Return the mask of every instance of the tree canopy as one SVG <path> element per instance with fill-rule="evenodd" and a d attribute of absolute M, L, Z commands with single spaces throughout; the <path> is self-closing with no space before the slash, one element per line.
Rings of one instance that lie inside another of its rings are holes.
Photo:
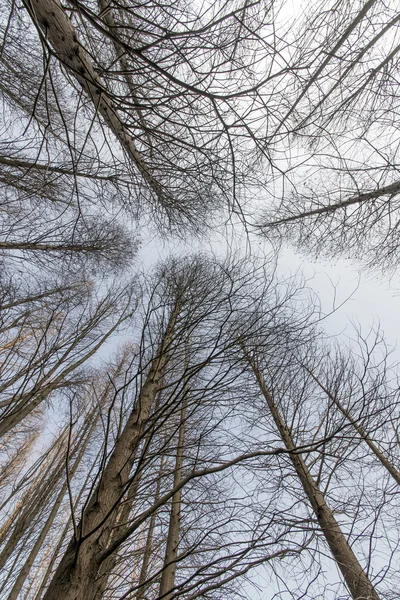
<path fill-rule="evenodd" d="M 284 0 L 132 0 L 4 0 L 0 10 L 0 593 L 6 600 L 257 600 L 394 600 L 399 594 L 400 527 L 399 368 L 378 326 L 367 335 L 356 329 L 350 343 L 324 332 L 324 312 L 310 283 L 279 271 L 279 247 L 299 248 L 305 257 L 348 257 L 360 267 L 397 275 L 400 257 L 398 127 L 400 20 L 397 2 L 380 0 L 312 0 L 295 3 Z M 157 263 L 150 257 L 141 264 L 139 250 L 150 238 L 175 244 L 178 250 Z M 223 251 L 205 252 L 206 241 L 229 225 L 239 243 L 236 252 L 228 238 Z M 195 238 L 205 245 L 202 252 L 186 251 Z M 269 254 L 253 251 L 261 239 L 269 245 Z"/>

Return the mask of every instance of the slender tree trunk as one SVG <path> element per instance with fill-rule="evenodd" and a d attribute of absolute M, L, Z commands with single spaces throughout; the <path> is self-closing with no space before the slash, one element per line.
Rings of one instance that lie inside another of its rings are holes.
<path fill-rule="evenodd" d="M 66 478 L 58 493 L 52 509 L 40 531 L 40 533 L 21 570 L 10 593 L 8 600 L 16 600 L 23 586 L 31 568 L 56 517 L 68 488 L 68 479 Z M 113 388 L 110 378 L 96 407 L 87 414 L 76 438 L 71 453 L 72 458 L 76 456 L 72 467 L 68 474 L 72 478 L 81 461 L 91 439 L 100 417 L 100 412 Z M 31 522 L 33 517 L 37 512 L 47 505 L 47 500 L 65 468 L 65 456 L 60 456 L 55 470 L 51 461 L 50 467 L 54 470 L 42 479 L 47 489 L 36 488 L 32 495 L 33 508 L 24 519 L 24 522 Z M 113 374 L 113 378 L 117 377 L 122 370 L 126 357 L 125 353 Z M 6 547 L 8 557 L 18 542 L 15 535 L 10 538 L 8 547 L 12 541 L 12 548 Z M 65 449 L 65 433 L 61 439 L 63 445 L 59 444 L 59 451 Z M 3 563 L 3 552 L 0 556 L 0 567 Z"/>
<path fill-rule="evenodd" d="M 172 497 L 170 513 L 170 517 L 166 548 L 164 560 L 164 566 L 161 577 L 159 595 L 160 599 L 171 600 L 174 594 L 170 591 L 174 588 L 176 568 L 176 561 L 178 553 L 180 530 L 181 496 L 182 492 L 180 488 Z M 175 465 L 173 487 L 175 488 L 181 483 L 182 479 L 183 460 L 186 419 L 186 394 L 184 394 L 180 417 L 180 423 Z"/>
<path fill-rule="evenodd" d="M 41 599 L 48 582 L 55 563 L 71 524 L 72 520 L 72 515 L 70 515 L 62 531 L 58 541 L 55 547 L 45 573 L 43 576 L 35 596 L 33 600 L 39 600 Z M 80 502 L 83 495 L 87 491 L 87 486 L 92 476 L 92 473 L 100 454 L 100 451 L 87 475 L 74 504 L 73 510 L 76 510 Z"/>
<path fill-rule="evenodd" d="M 18 565 L 19 560 L 25 549 L 23 545 L 21 545 L 21 546 L 16 553 L 16 555 L 12 558 L 14 559 L 12 563 L 5 574 L 5 576 L 1 583 L 0 590 L 0 597 L 3 598 L 6 596 L 3 593 L 7 587 L 7 585 L 13 574 Z"/>
<path fill-rule="evenodd" d="M 19 594 L 24 584 L 32 566 L 53 524 L 68 488 L 68 481 L 66 480 L 58 493 L 52 509 L 42 528 L 38 537 L 23 566 L 18 576 L 8 597 L 8 600 L 17 600 Z M 81 461 L 86 450 L 92 434 L 98 420 L 98 411 L 96 410 L 97 414 L 97 418 L 89 420 L 90 426 L 81 444 L 78 441 L 79 453 L 70 472 L 69 476 L 73 477 Z"/>
<path fill-rule="evenodd" d="M 129 417 L 104 470 L 97 488 L 83 513 L 82 519 L 78 527 L 78 539 L 72 538 L 45 595 L 45 600 L 83 600 L 92 595 L 94 583 L 102 561 L 102 555 L 109 539 L 107 531 L 115 518 L 114 514 L 129 486 L 129 477 L 138 443 L 149 415 L 151 407 L 161 384 L 168 358 L 168 350 L 172 341 L 176 314 L 173 310 L 165 334 L 156 357 L 153 361 L 138 398 L 137 405 Z"/>
<path fill-rule="evenodd" d="M 69 428 L 65 427 L 61 432 L 59 436 L 42 456 L 32 466 L 28 471 L 28 472 L 13 489 L 0 505 L 0 513 L 4 509 L 14 496 L 16 496 L 22 489 L 27 488 L 29 481 L 36 480 L 38 481 L 46 479 L 46 470 L 50 468 L 48 465 L 50 455 L 56 457 L 63 439 L 67 437 Z M 21 511 L 19 508 L 16 513 L 13 513 L 5 522 L 0 529 L 0 545 L 6 539 L 10 525 L 15 521 L 13 514 L 17 514 Z M 33 492 L 31 487 L 29 487 L 22 496 L 21 506 L 24 506 Z M 8 436 L 3 440 L 1 445 L 2 449 L 6 446 Z M 54 462 L 55 458 L 49 461 Z"/>
<path fill-rule="evenodd" d="M 152 148 L 152 144 L 147 125 L 142 111 L 140 107 L 139 99 L 137 93 L 137 88 L 129 71 L 128 63 L 126 58 L 126 54 L 120 43 L 113 36 L 112 41 L 114 46 L 115 52 L 120 64 L 122 73 L 130 93 L 131 98 L 135 104 L 135 109 L 138 116 L 140 125 L 142 130 L 145 135 L 150 148 Z M 110 3 L 106 0 L 98 0 L 99 8 L 103 16 L 103 20 L 107 25 L 111 33 L 117 31 L 117 25 L 115 21 Z"/>
<path fill-rule="evenodd" d="M 283 116 L 275 132 L 275 136 L 287 121 L 289 117 L 295 110 L 299 103 L 306 94 L 311 86 L 316 82 L 323 71 L 327 66 L 334 56 L 338 55 L 340 48 L 348 39 L 357 26 L 360 24 L 368 12 L 375 4 L 377 0 L 367 0 L 358 13 L 345 30 L 336 43 L 330 50 L 325 58 L 321 62 L 304 87 L 302 91 L 293 103 L 288 111 Z"/>
<path fill-rule="evenodd" d="M 30 579 L 27 583 L 25 590 L 24 597 L 23 595 L 23 600 L 32 600 L 35 594 L 36 579 L 37 577 L 38 569 L 35 573 L 35 576 Z M 51 553 L 52 549 L 51 545 L 49 545 L 43 555 L 42 560 L 42 561 L 45 565 L 48 559 L 48 558 Z M 21 598 L 22 600 L 22 596 L 21 594 Z"/>
<path fill-rule="evenodd" d="M 59 352 L 63 352 L 61 356 L 45 375 L 35 387 L 36 391 L 43 385 L 47 385 L 49 378 L 59 370 L 67 360 L 70 355 L 76 354 L 79 344 L 97 327 L 101 324 L 103 318 L 108 312 L 110 305 L 105 299 L 98 304 L 93 315 L 85 321 L 80 329 L 78 328 L 47 350 L 34 360 L 30 361 L 28 365 L 21 369 L 0 386 L 0 392 L 4 391 L 23 377 L 29 377 L 29 373 L 38 368 L 41 373 L 43 371 L 43 367 L 52 356 L 57 356 Z M 89 350 L 86 354 L 73 364 L 68 366 L 64 372 L 64 376 L 79 366 L 94 354 L 108 338 L 126 318 L 123 314 L 117 321 L 104 335 L 100 336 L 100 340 L 93 346 Z M 25 398 L 25 394 L 16 397 L 12 396 L 8 401 L 2 401 L 2 406 L 11 404 Z M 2 420 L 6 419 L 10 415 L 5 415 L 3 411 Z M 47 323 L 46 329 L 51 324 Z"/>
<path fill-rule="evenodd" d="M 373 441 L 369 435 L 362 426 L 358 425 L 356 421 L 353 420 L 349 412 L 342 406 L 337 401 L 337 406 L 348 419 L 360 436 L 366 443 L 377 458 L 396 482 L 400 486 L 400 473 Z"/>
<path fill-rule="evenodd" d="M 36 408 L 55 390 L 65 385 L 65 379 L 69 374 L 77 369 L 94 355 L 97 351 L 119 326 L 123 320 L 121 317 L 114 326 L 101 337 L 99 342 L 94 346 L 77 361 L 69 365 L 58 375 L 54 379 L 51 383 L 44 384 L 44 380 L 49 378 L 68 356 L 73 349 L 75 344 L 71 346 L 58 363 L 39 383 L 36 389 L 31 390 L 25 394 L 17 398 L 17 404 L 12 413 L 1 419 L 0 424 L 0 438 L 11 430 Z"/>
<path fill-rule="evenodd" d="M 157 511 L 154 511 L 150 516 L 142 562 L 138 582 L 138 590 L 136 596 L 136 600 L 144 600 L 146 593 L 147 585 L 146 585 L 150 559 L 152 555 L 154 530 L 156 521 Z M 160 475 L 157 480 L 156 488 L 154 498 L 154 504 L 158 503 L 160 496 L 162 475 L 165 460 L 165 456 L 162 454 L 160 464 Z"/>
<path fill-rule="evenodd" d="M 6 310 L 20 306 L 26 304 L 32 304 L 37 301 L 43 299 L 57 295 L 63 296 L 64 294 L 69 292 L 73 293 L 73 292 L 77 293 L 79 290 L 83 290 L 84 285 L 84 281 L 77 280 L 76 282 L 66 286 L 61 286 L 50 289 L 38 294 L 30 296 L 16 298 L 8 303 L 3 304 L 2 305 L 0 301 L 0 310 Z M 0 164 L 1 162 L 1 156 L 0 158 Z"/>
<path fill-rule="evenodd" d="M 400 473 L 388 459 L 385 455 L 376 445 L 364 428 L 360 425 L 357 422 L 352 416 L 350 412 L 341 404 L 336 395 L 331 393 L 307 367 L 307 372 L 311 375 L 314 380 L 325 393 L 328 397 L 337 407 L 353 427 L 358 434 L 366 443 L 370 449 L 388 472 L 391 475 L 398 485 L 400 485 Z"/>
<path fill-rule="evenodd" d="M 17 519 L 21 512 L 21 510 L 24 506 L 24 502 L 26 499 L 25 495 L 16 503 L 11 514 L 3 524 L 0 530 L 0 543 L 1 545 L 6 538 L 10 529 Z M 2 552 L 0 555 L 0 569 L 3 566 L 5 561 L 2 561 Z"/>
<path fill-rule="evenodd" d="M 59 479 L 64 461 L 60 454 L 65 448 L 66 438 L 64 434 L 59 441 L 58 447 L 55 448 L 55 452 L 50 454 L 45 468 L 42 467 L 27 493 L 23 495 L 22 504 L 18 503 L 13 513 L 16 517 L 13 527 L 11 532 L 0 554 L 0 569 L 2 569 L 35 520 L 44 508 L 49 496 L 56 485 Z M 4 540 L 7 532 L 5 530 L 3 538 Z"/>
<path fill-rule="evenodd" d="M 103 176 L 94 173 L 77 170 L 72 164 L 69 168 L 47 163 L 45 164 L 42 163 L 19 159 L 15 157 L 0 156 L 0 164 L 17 169 L 23 169 L 29 171 L 34 170 L 42 171 L 46 173 L 55 173 L 62 174 L 73 177 L 79 177 L 88 178 L 92 180 L 109 181 L 115 181 L 119 180 L 118 173 Z"/>
<path fill-rule="evenodd" d="M 31 390 L 17 399 L 15 408 L 13 407 L 14 412 L 2 419 L 0 423 L 0 438 L 13 429 L 27 417 L 32 412 L 54 391 L 68 385 L 68 382 L 63 384 L 61 377 L 57 378 L 61 383 L 56 383 L 56 381 L 48 385 L 44 385 L 38 389 Z"/>
<path fill-rule="evenodd" d="M 21 445 L 18 444 L 14 451 L 10 451 L 9 441 L 14 441 L 11 435 L 0 444 L 0 452 L 6 452 L 2 456 L 9 455 L 9 456 L 0 469 L 0 489 L 7 489 L 8 484 L 13 484 L 17 475 L 29 460 L 29 456 L 41 432 L 40 426 L 32 428 L 26 435 L 26 431 L 22 431 L 24 438 Z M 12 497 L 18 493 L 19 485 L 12 487 L 7 499 L 3 498 L 6 504 Z M 4 530 L 4 525 L 0 529 L 0 541 Z"/>
<path fill-rule="evenodd" d="M 281 219 L 267 223 L 261 227 L 271 227 L 304 219 L 308 217 L 318 216 L 322 214 L 333 213 L 338 210 L 350 206 L 358 204 L 362 204 L 369 201 L 373 201 L 384 196 L 392 196 L 398 194 L 400 191 L 400 182 L 397 182 L 369 192 L 361 193 L 351 197 L 346 200 L 319 208 L 307 211 L 291 216 L 285 217 Z"/>
<path fill-rule="evenodd" d="M 353 600 L 379 600 L 379 597 L 368 577 L 358 561 L 324 497 L 301 456 L 292 451 L 289 456 L 315 514 L 322 532 L 339 567 Z M 281 416 L 270 392 L 256 363 L 245 350 L 246 357 L 252 369 L 261 391 L 266 401 L 282 440 L 288 450 L 293 451 L 295 447 L 291 433 Z"/>

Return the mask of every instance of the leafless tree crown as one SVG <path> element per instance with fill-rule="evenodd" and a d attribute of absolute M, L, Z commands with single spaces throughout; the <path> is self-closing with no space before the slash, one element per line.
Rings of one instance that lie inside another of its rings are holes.
<path fill-rule="evenodd" d="M 226 259 L 199 253 L 167 258 L 148 270 L 138 268 L 138 249 L 150 236 L 177 241 L 207 235 L 231 223 L 247 245 L 254 233 L 315 255 L 348 256 L 375 268 L 396 269 L 399 261 L 398 87 L 399 13 L 395 0 L 344 0 L 295 3 L 272 0 L 165 1 L 149 0 L 5 0 L 0 8 L 0 597 L 9 600 L 258 600 L 395 600 L 399 587 L 400 388 L 398 370 L 381 330 L 356 330 L 349 344 L 324 335 L 323 316 L 315 295 L 299 277 L 278 278 L 276 253 L 263 259 L 232 252 Z"/>

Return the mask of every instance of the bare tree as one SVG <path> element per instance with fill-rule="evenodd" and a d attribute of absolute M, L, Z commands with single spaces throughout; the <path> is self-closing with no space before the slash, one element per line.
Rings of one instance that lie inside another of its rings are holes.
<path fill-rule="evenodd" d="M 14 300 L 8 310 L 3 313 L 2 372 L 0 430 L 2 436 L 14 428 L 41 405 L 46 399 L 59 390 L 85 378 L 82 368 L 128 317 L 132 312 L 132 290 L 128 287 L 108 291 L 102 298 L 91 298 L 91 294 L 86 292 L 86 298 L 79 295 L 75 286 L 70 287 L 71 297 L 55 295 L 40 294 L 33 296 L 29 302 Z"/>
<path fill-rule="evenodd" d="M 273 16 L 273 2 L 256 1 L 249 4 L 239 1 L 229 6 L 222 2 L 214 7 L 190 7 L 180 3 L 165 5 L 155 2 L 132 8 L 126 5 L 99 3 L 96 7 L 84 2 L 72 2 L 69 10 L 58 2 L 25 2 L 26 13 L 15 14 L 11 11 L 9 26 L 4 35 L 5 45 L 18 48 L 18 28 L 27 28 L 38 57 L 36 70 L 44 72 L 37 85 L 38 103 L 54 105 L 59 110 L 53 121 L 63 123 L 67 132 L 59 134 L 73 161 L 85 164 L 88 156 L 98 156 L 97 166 L 90 166 L 94 181 L 104 165 L 115 165 L 112 184 L 126 186 L 132 190 L 127 204 L 144 205 L 145 212 L 151 211 L 152 220 L 168 230 L 180 231 L 188 225 L 199 227 L 223 206 L 240 213 L 244 196 L 240 191 L 248 186 L 244 177 L 254 171 L 248 155 L 258 143 L 252 126 L 270 93 L 268 86 L 270 80 L 283 77 L 290 69 L 282 60 L 271 60 L 267 74 L 258 74 L 258 64 L 278 42 L 264 15 Z M 69 114 L 83 105 L 84 109 L 77 119 L 83 124 L 76 137 L 65 134 L 78 129 Z M 89 172 L 76 163 L 73 167 L 77 190 L 83 182 L 79 175 Z M 64 101 L 65 92 L 59 91 L 60 81 L 67 82 L 72 97 L 69 106 Z M 23 163 L 33 163 L 43 167 L 43 159 L 34 162 L 27 153 L 15 158 Z M 66 174 L 62 166 L 49 164 L 50 171 Z M 107 151 L 106 160 L 95 148 L 103 144 Z M 45 139 L 51 139 L 52 130 L 41 132 Z M 5 153 L 5 161 L 11 165 L 13 159 Z M 87 137 L 79 135 L 84 129 Z"/>
<path fill-rule="evenodd" d="M 40 516 L 26 528 L 6 556 L 15 573 L 3 579 L 4 590 L 15 596 L 17 591 L 45 598 L 90 598 L 225 597 L 252 597 L 252 573 L 291 579 L 296 572 L 301 579 L 291 591 L 293 597 L 330 597 L 324 572 L 327 568 L 326 544 L 353 598 L 376 597 L 395 580 L 391 569 L 375 587 L 375 568 L 370 563 L 380 551 L 396 556 L 395 542 L 384 525 L 399 497 L 387 477 L 384 486 L 368 478 L 367 471 L 373 461 L 381 465 L 359 426 L 376 446 L 378 426 L 382 443 L 389 448 L 386 459 L 394 465 L 395 441 L 387 445 L 388 409 L 395 389 L 376 380 L 383 367 L 378 362 L 355 392 L 359 369 L 363 373 L 363 363 L 343 364 L 342 372 L 320 341 L 320 333 L 314 322 L 321 319 L 307 292 L 288 280 L 279 284 L 265 265 L 231 260 L 222 263 L 198 257 L 164 262 L 143 282 L 141 302 L 129 343 L 119 356 L 100 378 L 98 370 L 88 371 L 82 384 L 70 382 L 63 393 L 78 405 L 97 407 L 98 423 L 84 453 L 84 461 L 72 479 L 73 457 L 69 460 L 69 470 L 59 469 L 59 479 L 44 473 L 39 482 L 26 475 L 31 485 L 25 503 L 35 515 L 40 508 Z M 10 489 L 10 507 L 16 507 L 28 488 L 24 476 L 14 490 Z M 5 543 L 13 535 L 10 518 L 5 524 Z M 330 572 L 330 583 L 341 593 L 343 587 Z M 65 473 L 71 473 L 67 505 Z M 77 442 L 74 451 L 78 457 L 83 445 Z M 46 557 L 41 568 L 37 565 L 41 556 Z"/>
<path fill-rule="evenodd" d="M 223 388 L 215 385 L 215 378 L 221 383 L 230 378 L 230 363 L 224 359 L 225 346 L 233 344 L 227 335 L 234 325 L 229 319 L 249 303 L 244 289 L 254 278 L 254 273 L 245 274 L 236 282 L 227 266 L 196 258 L 182 263 L 173 261 L 159 267 L 147 294 L 149 304 L 144 306 L 143 323 L 137 355 L 125 375 L 125 384 L 116 389 L 116 403 L 124 402 L 123 420 L 107 434 L 113 440 L 106 444 L 95 485 L 82 511 L 79 524 L 62 557 L 44 597 L 51 598 L 55 594 L 76 597 L 82 584 L 88 597 L 96 597 L 107 592 L 140 595 L 164 586 L 162 593 L 191 593 L 194 597 L 207 589 L 214 590 L 228 582 L 234 586 L 234 581 L 254 567 L 284 555 L 288 551 L 283 540 L 278 545 L 263 532 L 255 540 L 250 531 L 220 548 L 222 537 L 236 521 L 246 522 L 238 499 L 208 497 L 203 486 L 196 488 L 196 481 L 223 472 L 249 458 L 246 453 L 233 457 L 220 441 L 216 444 L 212 435 L 231 414 L 230 402 L 223 402 L 225 412 L 214 416 L 213 404 Z M 207 525 L 208 508 L 218 511 L 218 519 L 211 528 Z M 176 542 L 179 531 L 179 512 L 184 519 L 182 544 Z M 126 588 L 127 572 L 136 571 L 133 586 Z M 164 559 L 158 561 L 157 556 L 158 548 L 163 548 Z M 140 560 L 139 547 L 144 549 L 144 560 Z M 216 489 L 225 482 L 221 481 L 212 484 Z M 161 534 L 165 526 L 170 534 Z M 197 526 L 200 518 L 205 528 Z M 184 429 L 186 440 L 182 449 Z M 190 512 L 182 508 L 191 505 Z"/>
<path fill-rule="evenodd" d="M 262 375 L 260 367 L 244 348 L 245 355 L 253 371 L 267 404 L 283 442 L 290 453 L 290 457 L 294 468 L 304 490 L 312 506 L 319 524 L 334 557 L 341 571 L 347 586 L 354 600 L 366 600 L 371 599 L 378 600 L 379 597 L 367 575 L 357 559 L 339 525 L 335 518 L 332 510 L 327 503 L 325 498 L 300 455 L 295 452 L 296 447 L 291 434 L 290 429 L 283 419 L 271 393 L 268 388 Z"/>
<path fill-rule="evenodd" d="M 347 425 L 359 439 L 363 440 L 373 456 L 383 467 L 398 485 L 400 478 L 398 467 L 398 443 L 396 421 L 398 406 L 397 366 L 389 364 L 390 353 L 386 347 L 381 331 L 371 331 L 368 336 L 363 336 L 359 330 L 356 337 L 357 343 L 349 350 L 339 346 L 319 344 L 318 348 L 313 348 L 300 359 L 300 364 L 326 396 L 331 411 L 339 410 Z"/>
<path fill-rule="evenodd" d="M 276 598 L 330 598 L 347 590 L 355 600 L 373 600 L 392 593 L 397 581 L 393 568 L 400 545 L 397 523 L 399 471 L 398 378 L 384 360 L 373 363 L 372 350 L 353 358 L 320 340 L 318 303 L 306 289 L 273 276 L 275 257 L 268 268 L 260 261 L 196 257 L 167 260 L 133 286 L 125 274 L 138 248 L 137 231 L 185 236 L 237 221 L 271 239 L 286 239 L 311 252 L 359 257 L 371 266 L 397 267 L 399 259 L 398 217 L 399 175 L 397 111 L 400 19 L 396 5 L 379 0 L 312 2 L 300 9 L 274 0 L 195 2 L 52 0 L 9 0 L 0 10 L 0 195 L 0 342 L 1 528 L 0 563 L 8 567 L 0 582 L 9 599 L 90 600 L 165 598 L 226 600 L 251 597 L 265 575 Z M 112 344 L 118 331 L 129 340 L 111 361 Z M 47 444 L 56 417 L 60 441 Z M 118 270 L 122 284 L 109 283 Z"/>
<path fill-rule="evenodd" d="M 260 218 L 255 228 L 265 236 L 282 238 L 314 254 L 328 256 L 333 254 L 357 259 L 371 267 L 395 269 L 399 261 L 398 215 L 399 180 L 397 148 L 394 141 L 397 135 L 396 94 L 394 83 L 398 75 L 400 17 L 394 7 L 372 0 L 353 3 L 350 9 L 341 2 L 326 6 L 323 11 L 318 3 L 311 10 L 308 22 L 299 24 L 298 61 L 304 64 L 304 71 L 287 95 L 286 109 L 275 129 L 271 129 L 270 140 L 278 133 L 282 140 L 286 138 L 287 153 L 293 157 L 291 167 L 284 174 L 283 186 L 277 186 L 276 197 Z M 308 64 L 303 62 L 309 56 Z"/>

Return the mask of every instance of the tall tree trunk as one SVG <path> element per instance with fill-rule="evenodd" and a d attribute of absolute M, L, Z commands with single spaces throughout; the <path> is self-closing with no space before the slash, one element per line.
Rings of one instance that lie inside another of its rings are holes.
<path fill-rule="evenodd" d="M 396 182 L 387 186 L 373 190 L 368 192 L 360 193 L 343 201 L 311 210 L 302 212 L 298 214 L 267 223 L 265 226 L 268 227 L 275 226 L 304 219 L 308 217 L 318 216 L 325 213 L 332 213 L 343 208 L 357 204 L 362 204 L 370 201 L 372 202 L 385 196 L 391 196 L 400 193 L 400 182 Z"/>
<path fill-rule="evenodd" d="M 141 567 L 138 582 L 138 588 L 135 600 L 143 600 L 146 598 L 147 580 L 149 565 L 153 547 L 153 538 L 156 521 L 157 511 L 153 511 L 150 517 L 149 522 Z M 165 457 L 162 453 L 160 463 L 160 475 L 157 480 L 154 498 L 154 505 L 158 502 L 160 497 L 162 474 L 164 466 Z"/>
<path fill-rule="evenodd" d="M 18 443 L 13 451 L 10 451 L 14 442 L 12 434 L 8 436 L 0 442 L 0 453 L 4 453 L 3 456 L 8 455 L 7 459 L 0 468 L 0 489 L 6 489 L 11 484 L 11 488 L 7 496 L 3 496 L 0 506 L 0 514 L 5 505 L 7 505 L 12 498 L 17 495 L 23 484 L 23 479 L 19 481 L 15 486 L 15 480 L 21 471 L 27 463 L 36 442 L 41 434 L 41 430 L 40 426 L 35 426 L 28 432 L 21 427 L 20 430 L 23 436 L 22 443 Z M 11 524 L 15 521 L 11 515 L 0 528 L 0 545 L 8 527 L 7 523 Z M 12 444 L 10 447 L 10 440 Z"/>
<path fill-rule="evenodd" d="M 16 250 L 25 251 L 48 252 L 59 252 L 94 253 L 104 249 L 100 240 L 99 242 L 75 243 L 62 242 L 58 243 L 57 242 L 51 243 L 52 242 L 45 243 L 21 241 L 0 241 L 0 250 Z"/>
<path fill-rule="evenodd" d="M 181 496 L 182 492 L 180 488 L 173 496 L 171 503 L 170 516 L 163 570 L 160 583 L 159 598 L 165 600 L 171 600 L 173 596 L 172 591 L 174 587 L 176 568 L 176 561 L 178 553 L 180 530 Z M 185 389 L 181 408 L 179 432 L 177 445 L 173 485 L 174 488 L 180 484 L 182 480 L 183 459 L 184 449 L 186 418 L 186 406 L 187 400 Z"/>
<path fill-rule="evenodd" d="M 22 544 L 16 553 L 17 554 L 13 557 L 13 561 L 5 574 L 4 578 L 1 583 L 0 588 L 0 597 L 3 598 L 5 597 L 5 591 L 7 587 L 9 581 L 12 577 L 14 572 L 18 565 L 19 560 L 25 549 Z"/>
<path fill-rule="evenodd" d="M 164 336 L 156 356 L 152 361 L 149 372 L 141 389 L 137 403 L 126 424 L 103 471 L 100 481 L 85 510 L 77 530 L 77 539 L 73 538 L 70 542 L 45 595 L 45 600 L 83 600 L 93 595 L 93 586 L 102 561 L 102 554 L 106 548 L 109 537 L 108 531 L 113 522 L 118 507 L 129 486 L 129 478 L 134 459 L 136 449 L 149 416 L 151 407 L 162 382 L 162 378 L 168 359 L 168 351 L 172 341 L 177 311 L 173 310 Z"/>
<path fill-rule="evenodd" d="M 105 559 L 100 566 L 99 571 L 96 575 L 90 590 L 88 592 L 87 600 L 101 600 L 107 588 L 109 578 L 117 562 L 117 555 L 114 553 Z M 113 541 L 115 534 L 115 529 L 119 523 L 127 523 L 134 499 L 133 494 L 130 499 L 125 501 L 115 519 L 113 529 L 109 529 L 109 542 Z"/>
<path fill-rule="evenodd" d="M 140 464 L 130 488 L 128 498 L 126 498 L 119 512 L 116 516 L 114 527 L 109 530 L 109 539 L 107 545 L 111 544 L 118 535 L 126 529 L 130 513 L 135 502 L 143 471 Z M 106 589 L 109 578 L 117 562 L 117 554 L 115 553 L 107 557 L 101 565 L 92 589 L 92 595 L 87 597 L 87 600 L 101 600 Z M 153 412 L 157 413 L 160 403 L 161 393 L 158 392 Z M 144 441 L 144 448 L 146 448 L 152 434 L 152 430 L 149 430 Z M 159 477 L 157 481 L 157 489 L 160 489 L 161 478 Z M 162 455 L 162 462 L 164 457 Z"/>
<path fill-rule="evenodd" d="M 16 517 L 14 523 L 8 523 L 13 526 L 9 536 L 0 553 L 0 569 L 2 569 L 33 523 L 44 509 L 51 493 L 59 480 L 63 468 L 64 460 L 60 453 L 65 450 L 66 438 L 65 431 L 54 448 L 54 451 L 49 454 L 47 462 L 42 466 L 26 494 L 23 495 L 22 502 L 17 503 L 16 507 L 12 514 Z M 3 538 L 4 540 L 8 531 L 4 531 Z"/>
<path fill-rule="evenodd" d="M 25 592 L 23 596 L 21 594 L 21 600 L 33 600 L 35 593 L 36 582 L 36 578 L 37 570 L 35 576 L 31 578 L 27 583 L 25 588 Z M 49 545 L 44 553 L 42 557 L 42 563 L 46 563 L 50 554 L 52 553 L 52 547 L 53 546 Z"/>
<path fill-rule="evenodd" d="M 16 600 L 21 589 L 56 517 L 69 485 L 68 481 L 75 473 L 91 440 L 100 417 L 101 411 L 114 388 L 112 382 L 122 371 L 126 358 L 127 353 L 125 352 L 106 384 L 101 396 L 97 401 L 95 407 L 87 413 L 76 437 L 70 454 L 73 461 L 73 465 L 66 477 L 58 493 L 52 509 L 44 524 L 41 528 L 40 533 L 21 570 L 10 593 L 8 600 Z M 60 456 L 55 470 L 51 461 L 51 466 L 54 470 L 42 479 L 49 490 L 37 488 L 32 495 L 33 508 L 43 509 L 48 503 L 47 499 L 51 494 L 64 470 L 66 462 L 65 456 Z M 62 438 L 64 445 L 59 448 L 65 451 L 65 433 Z M 30 518 L 25 520 L 32 521 L 31 514 L 29 513 Z"/>
<path fill-rule="evenodd" d="M 53 551 L 52 556 L 46 569 L 34 598 L 34 600 L 39 600 L 41 599 L 48 582 L 59 553 L 72 522 L 72 516 L 71 513 L 63 529 L 56 545 Z M 93 464 L 89 471 L 81 488 L 74 504 L 73 510 L 76 511 L 83 495 L 87 491 L 87 487 L 91 480 L 93 471 L 99 457 L 102 452 L 100 451 L 93 462 Z"/>
<path fill-rule="evenodd" d="M 9 157 L 9 156 L 0 155 L 0 164 L 10 167 L 30 171 L 41 171 L 62 174 L 73 177 L 79 177 L 88 178 L 101 181 L 114 181 L 118 179 L 118 174 L 102 175 L 88 171 L 78 171 L 72 163 L 67 169 L 65 166 L 58 166 L 53 163 L 42 164 L 37 161 L 22 160 L 13 156 Z"/>
<path fill-rule="evenodd" d="M 8 503 L 24 489 L 28 488 L 28 483 L 33 480 L 44 480 L 46 477 L 45 472 L 49 469 L 49 457 L 54 455 L 50 462 L 54 462 L 60 447 L 62 440 L 67 437 L 69 428 L 64 426 L 58 437 L 48 449 L 44 453 L 30 468 L 26 474 L 10 492 L 0 505 L 0 512 L 4 510 Z M 9 527 L 15 520 L 14 515 L 17 515 L 20 511 L 21 506 L 25 505 L 33 492 L 31 486 L 22 495 L 22 500 L 18 501 L 20 508 L 14 511 L 3 524 L 0 529 L 0 545 L 7 538 Z M 1 441 L 1 449 L 6 447 L 8 436 Z"/>
<path fill-rule="evenodd" d="M 350 592 L 353 600 L 379 600 L 379 597 L 368 577 L 351 548 L 324 497 L 303 459 L 298 453 L 290 452 L 289 456 L 311 505 L 322 531 Z M 281 416 L 279 411 L 256 363 L 244 349 L 247 360 L 251 367 L 261 391 L 266 401 L 282 440 L 288 450 L 293 451 L 295 447 L 291 433 Z"/>
<path fill-rule="evenodd" d="M 124 49 L 114 36 L 112 40 L 117 58 L 120 64 L 121 70 L 129 91 L 131 98 L 134 103 L 136 112 L 138 116 L 141 129 L 146 136 L 147 143 L 151 149 L 152 147 L 152 142 L 149 133 L 149 129 L 147 125 L 142 111 L 140 107 L 139 99 L 137 94 L 138 90 L 129 71 L 128 63 Z M 108 27 L 111 34 L 117 30 L 117 24 L 115 21 L 113 14 L 112 7 L 108 0 L 98 0 L 99 9 L 103 16 L 103 20 Z"/>

